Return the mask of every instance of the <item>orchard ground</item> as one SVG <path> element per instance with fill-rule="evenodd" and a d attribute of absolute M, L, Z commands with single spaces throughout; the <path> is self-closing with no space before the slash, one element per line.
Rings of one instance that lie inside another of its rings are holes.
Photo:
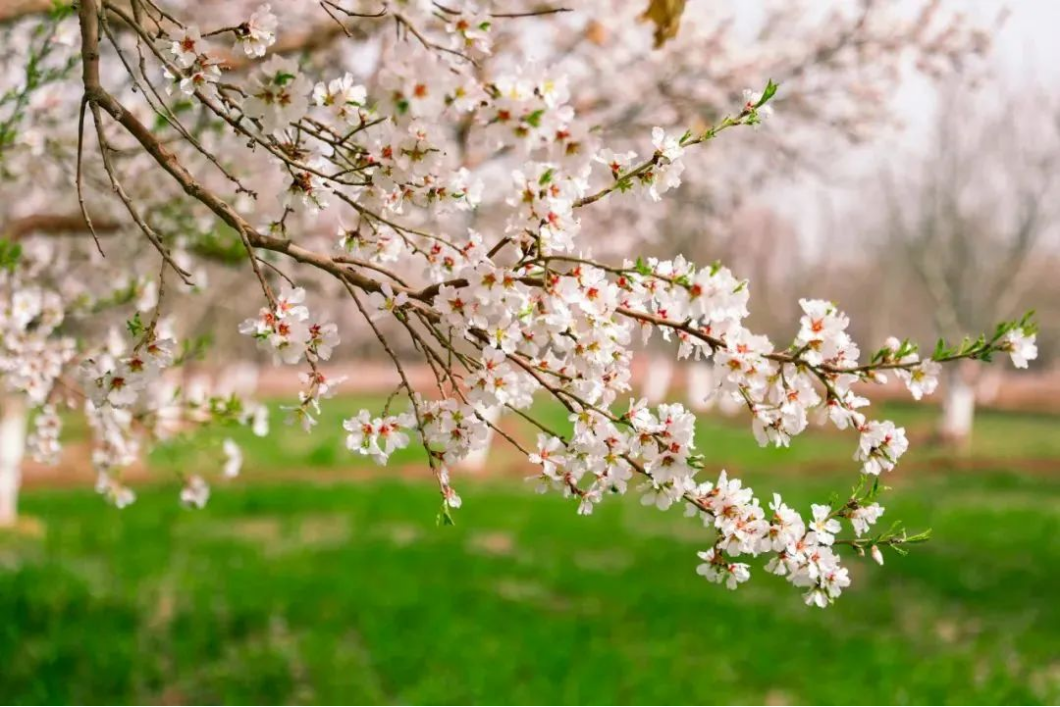
<path fill-rule="evenodd" d="M 483 474 L 455 473 L 454 484 L 465 500 L 454 527 L 437 527 L 438 498 L 419 452 L 407 449 L 382 470 L 343 449 L 340 421 L 363 406 L 381 409 L 381 397 L 333 399 L 312 436 L 290 427 L 262 441 L 234 429 L 154 452 L 136 504 L 119 513 L 93 494 L 84 451 L 73 444 L 60 477 L 31 474 L 21 505 L 31 531 L 0 536 L 0 695 L 4 702 L 377 702 L 926 703 L 1055 703 L 1060 700 L 1060 604 L 1056 599 L 1060 558 L 1060 416 L 982 411 L 969 452 L 959 458 L 931 444 L 932 407 L 887 404 L 883 413 L 908 427 L 913 449 L 886 481 L 892 488 L 881 523 L 901 519 L 913 530 L 931 527 L 934 537 L 904 558 L 888 552 L 885 567 L 850 557 L 854 586 L 828 611 L 804 607 L 799 592 L 779 579 L 762 576 L 733 593 L 695 575 L 696 551 L 708 547 L 709 533 L 675 509 L 667 513 L 641 507 L 635 498 L 609 498 L 587 519 L 559 495 L 538 496 L 522 479 L 531 469 L 516 451 L 498 442 Z M 858 475 L 852 435 L 814 431 L 780 450 L 755 446 L 747 418 L 704 417 L 696 440 L 712 471 L 727 468 L 761 493 L 776 490 L 798 508 L 849 490 Z M 189 511 L 178 506 L 176 471 L 199 472 L 219 466 L 218 440 L 229 432 L 243 444 L 247 461 L 241 478 L 217 485 L 205 511 Z M 521 420 L 504 418 L 502 427 L 526 441 L 534 435 Z M 541 408 L 556 427 L 564 423 L 562 409 Z"/>

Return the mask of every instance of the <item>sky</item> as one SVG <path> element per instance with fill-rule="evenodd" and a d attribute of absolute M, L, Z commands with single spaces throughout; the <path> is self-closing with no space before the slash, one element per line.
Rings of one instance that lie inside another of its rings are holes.
<path fill-rule="evenodd" d="M 770 188 L 769 203 L 795 225 L 807 254 L 820 255 L 835 248 L 838 237 L 859 240 L 858 204 L 864 199 L 864 190 L 889 156 L 902 153 L 915 153 L 930 141 L 937 115 L 936 89 L 928 80 L 907 80 L 893 100 L 893 109 L 906 128 L 859 147 L 852 147 L 836 167 L 836 174 L 843 175 L 834 183 L 824 184 L 812 178 Z M 990 70 L 1000 83 L 1013 89 L 1047 91 L 1060 98 L 1060 0 L 949 0 L 986 24 L 1007 10 L 1007 16 L 1002 28 L 993 35 L 993 50 L 987 61 Z M 987 103 L 994 99 L 988 90 L 979 95 Z"/>
<path fill-rule="evenodd" d="M 1060 77 L 1060 41 L 1056 38 L 1060 25 L 1060 0 L 950 0 L 966 5 L 968 14 L 987 23 L 1007 11 L 1006 19 L 1002 27 L 993 36 L 993 50 L 988 59 L 988 65 L 999 80 L 1010 86 L 1045 87 L 1055 86 Z M 931 112 L 924 107 L 934 104 L 933 89 L 925 82 L 911 82 L 897 99 L 896 106 L 905 119 L 915 126 L 922 115 L 922 125 L 932 125 Z"/>
<path fill-rule="evenodd" d="M 1060 3 L 1056 0 L 1010 0 L 1004 3 L 994 0 L 979 0 L 968 3 L 974 13 L 983 13 L 988 17 L 1002 7 L 1007 7 L 1011 13 L 1007 25 L 996 37 L 997 49 L 996 56 L 999 68 L 1016 78 L 1029 75 L 1043 81 L 1055 81 L 1060 73 L 1060 44 L 1057 40 L 1057 31 L 1060 26 Z"/>

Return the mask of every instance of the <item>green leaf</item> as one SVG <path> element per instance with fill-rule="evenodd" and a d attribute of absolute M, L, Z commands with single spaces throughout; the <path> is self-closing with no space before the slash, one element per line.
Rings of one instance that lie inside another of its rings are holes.
<path fill-rule="evenodd" d="M 0 238 L 0 268 L 13 272 L 18 265 L 22 252 L 22 247 L 19 243 Z"/>
<path fill-rule="evenodd" d="M 932 356 L 933 359 L 939 359 L 944 357 L 946 352 L 946 343 L 943 338 L 939 338 L 936 344 L 934 352 Z"/>
<path fill-rule="evenodd" d="M 904 544 L 922 543 L 927 542 L 930 538 L 932 533 L 931 528 L 914 535 L 904 538 Z"/>
<path fill-rule="evenodd" d="M 205 356 L 206 351 L 212 344 L 213 339 L 211 335 L 203 335 L 190 340 L 186 339 L 182 341 L 180 353 L 175 358 L 174 365 L 179 366 L 189 361 L 202 360 Z"/>
<path fill-rule="evenodd" d="M 455 526 L 455 522 L 451 514 L 449 506 L 447 502 L 443 501 L 443 502 L 436 521 L 438 526 Z"/>
<path fill-rule="evenodd" d="M 134 338 L 138 338 L 145 332 L 145 327 L 138 311 L 126 322 L 126 326 L 130 334 Z"/>
<path fill-rule="evenodd" d="M 49 12 L 49 18 L 58 21 L 70 16 L 74 13 L 74 5 L 70 2 L 64 2 L 60 0 L 53 0 L 52 6 Z"/>
<path fill-rule="evenodd" d="M 1034 319 L 1035 314 L 1035 310 L 1032 309 L 1025 313 L 1019 322 L 1019 327 L 1023 330 L 1026 335 L 1036 335 L 1039 331 L 1039 327 L 1037 323 Z"/>
<path fill-rule="evenodd" d="M 545 113 L 545 109 L 538 109 L 527 115 L 524 120 L 533 127 L 538 128 L 541 124 L 541 119 Z"/>
<path fill-rule="evenodd" d="M 768 80 L 766 88 L 765 88 L 759 101 L 754 106 L 755 109 L 759 108 L 766 104 L 776 93 L 779 87 L 772 79 Z"/>

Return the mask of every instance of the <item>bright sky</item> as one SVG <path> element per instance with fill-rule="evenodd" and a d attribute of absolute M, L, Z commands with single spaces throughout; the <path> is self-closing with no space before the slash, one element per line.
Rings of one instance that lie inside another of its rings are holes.
<path fill-rule="evenodd" d="M 995 0 L 979 0 L 968 4 L 978 12 L 986 11 L 994 13 L 1002 6 L 1007 6 L 1011 13 L 1007 25 L 997 38 L 997 61 L 1005 71 L 1016 77 L 1031 75 L 1040 83 L 1054 82 L 1060 74 L 1060 44 L 1057 40 L 1057 31 L 1060 26 L 1060 3 L 1055 0 L 1009 0 L 1006 4 Z"/>
<path fill-rule="evenodd" d="M 994 48 L 989 60 L 997 77 L 1008 85 L 1028 88 L 1036 86 L 1044 90 L 1053 90 L 1060 78 L 1060 44 L 1057 40 L 1057 31 L 1060 27 L 1060 0 L 964 0 L 968 13 L 988 23 L 1006 9 L 1009 14 L 1002 28 L 993 36 Z M 933 103 L 932 89 L 928 85 L 909 86 L 898 99 L 898 107 L 911 121 L 921 114 L 929 125 L 931 118 L 924 109 L 926 103 Z"/>
<path fill-rule="evenodd" d="M 894 108 L 907 127 L 903 132 L 877 140 L 862 148 L 852 148 L 846 159 L 835 165 L 842 176 L 839 184 L 823 185 L 812 180 L 780 186 L 769 202 L 799 227 L 805 247 L 814 253 L 820 253 L 825 245 L 835 246 L 829 241 L 845 233 L 857 238 L 857 222 L 838 230 L 834 219 L 849 216 L 864 195 L 852 186 L 861 175 L 873 175 L 884 156 L 903 151 L 913 151 L 928 139 L 935 120 L 936 89 L 927 81 L 909 81 L 894 99 Z M 1009 15 L 1001 30 L 994 35 L 994 48 L 989 61 L 997 78 L 1015 90 L 1025 89 L 1052 93 L 1060 99 L 1060 40 L 1056 37 L 1060 26 L 1060 0 L 950 0 L 955 3 L 962 3 L 968 13 L 987 23 L 1007 7 Z"/>

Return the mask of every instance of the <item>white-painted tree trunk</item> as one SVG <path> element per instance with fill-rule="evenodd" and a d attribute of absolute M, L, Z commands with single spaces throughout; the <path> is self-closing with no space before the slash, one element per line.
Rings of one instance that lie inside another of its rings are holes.
<path fill-rule="evenodd" d="M 25 401 L 20 395 L 5 395 L 0 398 L 0 528 L 15 525 L 18 517 L 18 497 L 21 481 L 21 464 L 25 447 L 27 428 L 27 411 Z"/>
<path fill-rule="evenodd" d="M 259 377 L 259 367 L 246 362 L 238 362 L 229 365 L 222 369 L 217 375 L 217 392 L 221 395 L 230 395 L 234 394 L 240 397 L 251 397 L 257 392 Z"/>
<path fill-rule="evenodd" d="M 710 411 L 715 405 L 716 400 L 714 374 L 712 364 L 705 362 L 690 362 L 686 368 L 688 403 L 690 409 L 696 412 Z"/>
<path fill-rule="evenodd" d="M 979 376 L 975 386 L 975 398 L 978 403 L 989 405 L 996 403 L 1004 381 L 1002 371 L 996 367 L 983 370 Z"/>
<path fill-rule="evenodd" d="M 500 405 L 484 411 L 483 416 L 488 422 L 485 442 L 482 447 L 470 452 L 460 464 L 459 468 L 476 474 L 484 471 L 488 460 L 489 452 L 495 433 L 493 426 L 498 425 L 502 409 Z"/>
<path fill-rule="evenodd" d="M 975 388 L 959 370 L 954 370 L 947 376 L 946 387 L 943 399 L 940 429 L 941 435 L 947 442 L 959 446 L 964 446 L 970 441 L 976 404 L 976 397 Z"/>
<path fill-rule="evenodd" d="M 656 355 L 650 358 L 643 385 L 644 396 L 650 404 L 654 405 L 664 401 L 669 390 L 674 371 L 674 365 L 672 360 L 664 356 Z"/>
<path fill-rule="evenodd" d="M 723 415 L 727 417 L 732 417 L 747 412 L 747 407 L 744 401 L 728 393 L 718 394 L 718 411 Z"/>

